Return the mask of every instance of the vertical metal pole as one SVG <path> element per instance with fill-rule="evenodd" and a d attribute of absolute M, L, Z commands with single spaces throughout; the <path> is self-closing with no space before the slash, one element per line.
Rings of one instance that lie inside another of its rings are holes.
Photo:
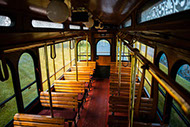
<path fill-rule="evenodd" d="M 53 118 L 54 117 L 53 113 L 52 102 L 51 91 L 50 84 L 49 73 L 48 60 L 47 48 L 47 44 L 45 44 L 44 49 L 45 59 L 46 65 L 47 79 L 48 84 L 49 96 L 50 105 L 51 117 Z"/>
<path fill-rule="evenodd" d="M 135 96 L 135 89 L 136 75 L 136 70 L 137 60 L 134 54 L 131 54 L 132 58 L 131 63 L 131 78 L 130 89 L 131 87 L 130 92 L 130 117 L 129 121 L 130 119 L 129 126 L 132 127 L 133 127 L 133 123 L 134 111 L 134 104 L 135 98 L 134 100 Z"/>
<path fill-rule="evenodd" d="M 119 74 L 118 76 L 119 80 L 119 86 L 118 95 L 120 95 L 120 91 L 121 83 L 121 57 L 122 47 L 122 43 L 120 39 L 120 41 L 119 54 L 119 72 L 118 70 Z"/>
<path fill-rule="evenodd" d="M 53 59 L 53 64 L 54 74 L 54 78 L 56 81 L 56 70 L 55 63 L 55 59 Z"/>
<path fill-rule="evenodd" d="M 87 34 L 86 41 L 86 55 L 87 67 L 88 65 L 88 36 Z"/>
<path fill-rule="evenodd" d="M 70 68 L 72 65 L 71 59 L 72 61 L 71 54 L 71 39 L 69 42 L 69 49 L 70 61 Z"/>
<path fill-rule="evenodd" d="M 65 64 L 64 51 L 64 43 L 62 43 L 62 53 L 63 65 L 63 72 L 65 72 Z"/>
<path fill-rule="evenodd" d="M 76 72 L 76 81 L 78 81 L 78 72 L 77 59 L 78 55 L 77 54 L 77 44 L 75 39 L 75 60 Z"/>
<path fill-rule="evenodd" d="M 116 43 L 116 68 L 118 65 L 118 36 L 117 34 Z"/>

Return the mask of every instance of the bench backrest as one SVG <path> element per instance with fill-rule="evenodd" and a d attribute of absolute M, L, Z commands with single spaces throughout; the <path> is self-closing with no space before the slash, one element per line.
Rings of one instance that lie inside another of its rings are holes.
<path fill-rule="evenodd" d="M 91 76 L 93 73 L 93 66 L 78 66 L 78 71 L 81 72 L 90 72 Z M 71 71 L 74 71 L 72 72 L 76 71 L 76 66 L 72 66 L 71 69 Z"/>
<path fill-rule="evenodd" d="M 84 82 L 74 81 L 69 82 L 71 83 L 66 82 L 68 83 L 61 82 L 65 80 L 59 80 L 61 81 L 56 80 L 55 82 L 54 80 L 54 87 L 56 92 L 60 92 L 73 93 L 84 93 L 85 91 L 85 86 Z"/>
<path fill-rule="evenodd" d="M 121 83 L 121 85 L 120 90 L 119 88 L 118 83 L 110 83 L 110 94 L 113 95 L 118 95 L 118 91 L 119 89 L 120 91 L 120 95 L 123 96 L 129 96 L 130 90 L 130 83 L 128 82 L 124 82 L 126 83 Z M 140 83 L 136 83 L 135 90 L 135 96 L 137 96 L 139 87 L 140 85 Z"/>
<path fill-rule="evenodd" d="M 93 66 L 93 69 L 96 69 L 96 62 L 94 61 L 88 61 L 88 66 Z M 87 62 L 83 61 L 79 62 L 77 62 L 77 65 L 80 66 L 87 66 Z"/>
<path fill-rule="evenodd" d="M 90 82 L 90 72 L 79 72 L 78 75 L 78 81 L 89 82 Z M 67 80 L 76 80 L 76 73 L 74 72 L 64 72 L 64 79 Z"/>
<path fill-rule="evenodd" d="M 110 96 L 109 101 L 109 112 L 117 113 L 115 112 L 121 113 L 125 113 L 125 115 L 128 115 L 129 109 L 129 97 L 117 96 Z"/>
<path fill-rule="evenodd" d="M 14 120 L 14 126 L 17 127 L 23 126 L 28 127 L 26 126 L 39 127 L 64 127 L 64 119 L 62 118 L 52 118 L 49 116 L 39 115 L 27 114 L 17 113 L 16 115 L 15 113 Z"/>
<path fill-rule="evenodd" d="M 58 108 L 70 108 L 77 109 L 78 107 L 78 94 L 76 93 L 69 93 L 55 92 L 51 92 L 52 98 L 52 106 Z M 40 101 L 42 106 L 46 107 L 50 107 L 49 97 L 49 93 L 47 92 L 41 92 L 40 95 Z"/>

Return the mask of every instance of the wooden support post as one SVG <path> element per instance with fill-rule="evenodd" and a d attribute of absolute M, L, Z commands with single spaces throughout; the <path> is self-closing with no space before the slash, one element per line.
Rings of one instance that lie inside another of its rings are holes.
<path fill-rule="evenodd" d="M 50 83 L 49 73 L 48 60 L 47 47 L 47 46 L 45 43 L 44 50 L 45 57 L 46 67 L 47 80 L 48 84 L 49 96 L 50 105 L 51 117 L 53 118 L 54 117 L 53 113 L 52 102 L 51 92 Z"/>

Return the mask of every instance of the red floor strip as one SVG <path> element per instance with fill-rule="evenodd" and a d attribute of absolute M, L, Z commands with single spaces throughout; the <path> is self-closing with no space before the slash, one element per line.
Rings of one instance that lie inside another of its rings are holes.
<path fill-rule="evenodd" d="M 93 82 L 93 87 L 90 92 L 87 101 L 84 106 L 84 108 L 81 113 L 81 117 L 78 122 L 78 127 L 107 127 L 108 110 L 109 92 L 109 79 L 102 79 L 100 80 L 96 80 L 94 84 Z"/>

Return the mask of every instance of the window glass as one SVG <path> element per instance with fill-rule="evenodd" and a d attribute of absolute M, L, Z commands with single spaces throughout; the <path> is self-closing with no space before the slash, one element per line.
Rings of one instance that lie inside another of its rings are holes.
<path fill-rule="evenodd" d="M 173 106 L 172 108 L 170 117 L 169 126 L 174 127 L 189 127 L 190 123 L 190 122 L 187 117 L 186 118 L 184 114 L 182 110 L 181 112 L 180 106 L 173 100 L 174 105 L 176 106 L 177 110 L 179 110 L 180 114 L 182 114 L 182 115 L 186 121 L 186 123 L 182 118 L 181 116 L 180 118 L 180 116 L 174 108 Z"/>
<path fill-rule="evenodd" d="M 131 19 L 128 19 L 124 24 L 124 28 L 131 26 Z"/>
<path fill-rule="evenodd" d="M 5 26 L 6 27 L 11 26 L 11 19 L 9 17 L 0 15 L 0 26 Z"/>
<path fill-rule="evenodd" d="M 86 60 L 86 40 L 81 40 L 78 44 L 78 60 Z M 92 59 L 91 58 L 91 46 L 89 42 L 88 43 L 88 60 Z"/>
<path fill-rule="evenodd" d="M 83 27 L 83 30 L 89 30 L 89 28 L 87 27 Z"/>
<path fill-rule="evenodd" d="M 159 89 L 160 89 L 158 93 L 159 93 L 158 96 L 158 108 L 161 113 L 162 117 L 163 115 L 164 106 L 165 100 L 165 96 L 164 96 L 166 93 L 165 89 L 159 84 L 158 83 Z M 163 92 L 163 93 L 162 94 L 162 92 Z"/>
<path fill-rule="evenodd" d="M 145 56 L 145 52 L 146 48 L 144 44 L 141 43 L 141 49 L 140 53 L 144 56 Z"/>
<path fill-rule="evenodd" d="M 163 114 L 164 105 L 165 101 L 165 97 L 164 96 L 166 93 L 165 89 L 159 84 L 158 85 L 160 90 L 159 91 L 159 96 L 158 107 L 161 113 L 162 116 Z M 163 53 L 160 58 L 159 63 L 159 69 L 161 69 L 164 73 L 168 74 L 168 63 L 166 55 Z M 161 93 L 162 91 L 164 94 L 164 95 Z"/>
<path fill-rule="evenodd" d="M 32 26 L 35 28 L 48 28 L 59 29 L 63 29 L 64 27 L 64 25 L 60 23 L 57 23 L 45 21 L 36 20 L 32 20 Z"/>
<path fill-rule="evenodd" d="M 130 61 L 130 54 L 128 49 L 127 46 L 126 47 L 122 41 L 122 45 L 121 50 L 122 50 L 121 55 L 121 61 Z M 118 42 L 118 61 L 119 59 L 119 54 L 120 48 L 119 50 L 120 42 Z M 116 48 L 117 48 L 117 47 L 116 46 Z"/>
<path fill-rule="evenodd" d="M 0 90 L 1 88 L 0 97 L 0 104 L 3 104 L 0 107 L 0 121 L 1 125 L 0 126 L 4 126 L 3 127 L 7 124 L 8 124 L 9 121 L 13 119 L 14 114 L 18 112 L 17 107 L 14 90 L 12 79 L 10 68 L 7 66 L 8 68 L 9 76 L 8 80 L 4 81 L 5 82 L 0 81 Z M 9 102 L 4 103 L 2 103 L 11 97 L 13 98 L 8 101 Z M 1 62 L 0 60 L 0 64 L 1 66 Z"/>
<path fill-rule="evenodd" d="M 69 25 L 69 29 L 78 29 L 76 30 L 80 29 L 80 26 L 76 25 Z"/>
<path fill-rule="evenodd" d="M 48 89 L 47 82 L 48 81 L 44 81 L 47 79 L 46 66 L 45 62 L 45 58 L 44 54 L 45 56 L 44 51 L 44 47 L 40 48 L 39 49 L 39 54 L 40 62 L 41 74 L 43 85 L 42 83 L 43 89 L 44 91 Z"/>
<path fill-rule="evenodd" d="M 57 80 L 63 73 L 64 72 L 60 70 L 63 66 L 63 62 L 62 49 L 62 43 L 58 43 L 60 44 L 55 44 L 56 54 L 55 62 L 56 70 L 57 74 L 56 75 Z"/>
<path fill-rule="evenodd" d="M 187 64 L 185 64 L 181 66 L 178 71 L 176 77 L 176 82 L 177 82 L 189 92 L 190 92 L 190 66 Z"/>
<path fill-rule="evenodd" d="M 147 59 L 153 63 L 154 53 L 154 48 L 152 48 L 148 46 L 147 51 Z"/>
<path fill-rule="evenodd" d="M 36 80 L 35 75 L 34 65 L 32 57 L 27 53 L 25 53 L 20 57 L 19 64 L 19 73 L 21 88 L 22 89 L 28 85 Z"/>
<path fill-rule="evenodd" d="M 107 40 L 103 39 L 98 41 L 96 49 L 97 53 L 95 54 L 100 55 L 110 55 L 110 44 Z"/>
<path fill-rule="evenodd" d="M 168 63 L 166 55 L 163 53 L 160 58 L 159 63 L 159 67 L 164 73 L 168 74 Z"/>
<path fill-rule="evenodd" d="M 189 10 L 190 8 L 190 0 L 161 0 L 159 1 L 154 4 L 153 4 L 145 10 L 141 12 L 140 17 L 140 23 L 151 20 L 166 16 L 172 14 L 180 12 L 185 10 Z"/>
<path fill-rule="evenodd" d="M 70 60 L 69 51 L 70 50 L 69 45 L 69 41 L 65 41 L 67 42 L 63 42 L 64 46 L 64 52 L 65 66 L 65 67 L 66 72 L 69 68 L 69 64 Z"/>
<path fill-rule="evenodd" d="M 24 105 L 24 107 L 28 106 L 28 104 L 30 104 L 38 95 L 37 84 L 34 82 L 36 82 L 35 73 L 34 63 L 32 58 L 28 53 L 24 53 L 20 58 L 19 63 L 19 74 L 20 82 L 21 86 L 22 94 Z M 28 85 L 32 84 L 30 83 L 33 83 L 32 86 L 28 86 Z M 28 87 L 25 89 L 23 88 Z"/>
<path fill-rule="evenodd" d="M 136 42 L 136 48 L 139 49 L 139 42 Z"/>
<path fill-rule="evenodd" d="M 180 105 L 174 100 L 173 99 L 173 104 L 171 113 L 170 122 L 170 126 L 182 126 L 187 127 L 185 126 L 190 126 L 190 120 L 188 120 L 188 119 L 183 112 Z M 177 83 L 178 83 L 183 87 L 189 92 L 190 92 L 190 66 L 187 64 L 183 64 L 178 70 L 176 77 L 176 79 L 175 79 Z"/>

